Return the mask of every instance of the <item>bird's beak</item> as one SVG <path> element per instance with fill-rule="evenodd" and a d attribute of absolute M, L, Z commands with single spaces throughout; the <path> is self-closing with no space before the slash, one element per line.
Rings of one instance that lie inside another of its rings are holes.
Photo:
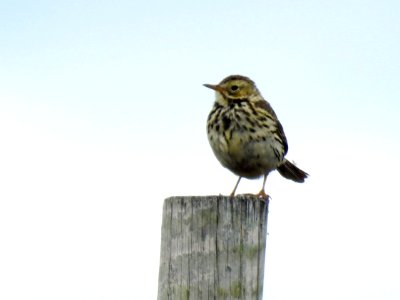
<path fill-rule="evenodd" d="M 206 87 L 212 89 L 221 93 L 222 93 L 223 89 L 221 86 L 217 85 L 207 84 L 202 84 Z"/>

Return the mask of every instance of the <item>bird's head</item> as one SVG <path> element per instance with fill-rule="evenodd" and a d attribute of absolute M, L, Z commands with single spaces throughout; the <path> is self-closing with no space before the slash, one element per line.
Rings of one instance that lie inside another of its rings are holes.
<path fill-rule="evenodd" d="M 231 75 L 222 80 L 219 84 L 215 85 L 211 84 L 204 84 L 205 87 L 212 89 L 216 91 L 216 102 L 222 105 L 227 105 L 231 102 L 243 100 L 252 101 L 252 99 L 259 98 L 260 94 L 254 82 L 249 78 L 244 76 L 238 75 Z"/>

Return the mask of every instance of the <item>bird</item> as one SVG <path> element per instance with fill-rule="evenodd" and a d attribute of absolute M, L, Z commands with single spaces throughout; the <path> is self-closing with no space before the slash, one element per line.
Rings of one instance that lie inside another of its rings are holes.
<path fill-rule="evenodd" d="M 257 88 L 253 80 L 245 76 L 239 75 L 230 75 L 222 80 L 219 84 L 204 84 L 204 86 L 215 91 L 215 101 L 207 119 L 207 134 L 210 145 L 218 161 L 226 168 L 239 177 L 230 196 L 233 197 L 242 177 L 249 179 L 263 178 L 262 190 L 256 195 L 261 198 L 270 198 L 265 192 L 265 185 L 267 177 L 271 171 L 276 170 L 285 178 L 302 184 L 309 175 L 285 158 L 288 151 L 288 143 L 282 126 L 269 102 L 265 100 Z"/>

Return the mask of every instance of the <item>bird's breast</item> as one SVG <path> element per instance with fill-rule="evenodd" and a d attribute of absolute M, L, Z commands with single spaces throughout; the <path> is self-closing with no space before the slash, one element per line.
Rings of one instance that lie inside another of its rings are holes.
<path fill-rule="evenodd" d="M 259 115 L 260 119 L 256 119 L 254 115 L 246 110 L 231 109 L 223 109 L 219 112 L 213 114 L 217 116 L 211 126 L 208 127 L 208 135 L 209 141 L 214 153 L 223 166 L 229 169 L 237 175 L 252 178 L 258 177 L 275 168 L 283 158 L 283 151 L 282 146 L 274 137 L 272 133 L 276 126 L 272 119 L 265 117 Z"/>

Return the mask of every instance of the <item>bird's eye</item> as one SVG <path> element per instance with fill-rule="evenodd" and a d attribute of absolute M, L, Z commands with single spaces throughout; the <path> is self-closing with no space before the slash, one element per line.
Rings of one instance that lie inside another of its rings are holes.
<path fill-rule="evenodd" d="M 236 85 L 232 85 L 231 87 L 231 91 L 237 91 L 239 87 Z"/>

